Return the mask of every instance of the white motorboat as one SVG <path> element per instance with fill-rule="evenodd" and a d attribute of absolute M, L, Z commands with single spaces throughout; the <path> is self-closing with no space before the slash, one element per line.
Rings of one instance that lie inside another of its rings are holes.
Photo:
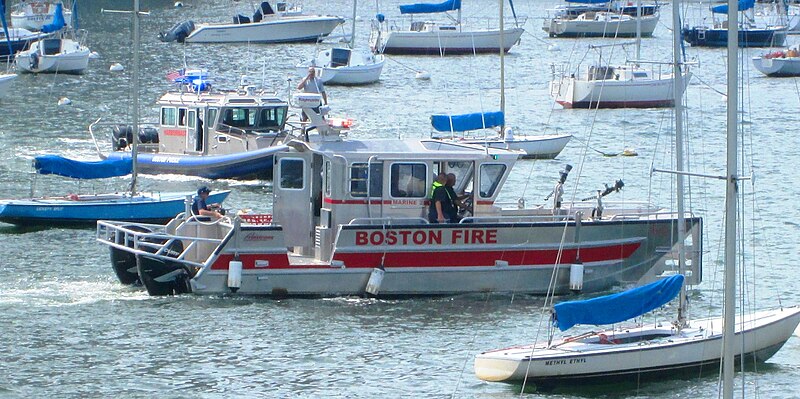
<path fill-rule="evenodd" d="M 17 28 L 21 28 L 33 31 L 41 30 L 42 26 L 53 23 L 55 13 L 58 5 L 62 5 L 64 20 L 67 26 L 71 25 L 72 17 L 72 13 L 71 8 L 65 7 L 63 2 L 58 0 L 22 0 L 13 6 L 10 15 L 11 25 Z"/>
<path fill-rule="evenodd" d="M 408 21 L 408 27 L 400 27 L 396 21 L 388 21 L 382 14 L 378 15 L 377 24 L 374 24 L 370 40 L 370 44 L 375 52 L 388 54 L 405 54 L 448 55 L 482 53 L 497 53 L 502 48 L 505 53 L 519 41 L 524 31 L 522 27 L 527 20 L 523 18 L 515 19 L 516 26 L 509 28 L 477 28 L 478 24 L 486 27 L 488 20 L 473 24 L 465 24 L 461 17 L 461 0 L 448 0 L 439 4 L 422 4 L 400 5 L 401 14 L 445 13 L 449 11 L 458 11 L 458 15 L 452 22 L 420 21 Z"/>
<path fill-rule="evenodd" d="M 83 45 L 81 41 L 65 37 L 60 38 L 49 38 L 36 41 L 32 43 L 28 49 L 17 53 L 15 58 L 17 66 L 22 72 L 39 73 L 68 73 L 79 74 L 84 72 L 88 67 L 91 51 L 87 46 Z"/>
<path fill-rule="evenodd" d="M 301 63 L 296 66 L 298 73 L 302 76 L 306 75 L 309 67 L 317 68 L 317 76 L 324 83 L 329 84 L 352 85 L 359 85 L 373 83 L 378 81 L 386 60 L 382 54 L 374 54 L 371 50 L 363 49 L 354 49 L 353 45 L 355 41 L 356 1 L 354 0 L 352 30 L 348 46 L 319 50 L 314 58 Z"/>
<path fill-rule="evenodd" d="M 738 116 L 737 68 L 729 68 L 728 85 L 727 168 L 723 176 L 697 176 L 716 178 L 726 181 L 725 209 L 724 272 L 722 317 L 715 317 L 686 320 L 687 303 L 685 285 L 686 266 L 683 256 L 678 257 L 679 273 L 647 285 L 620 293 L 586 300 L 558 303 L 553 308 L 552 321 L 562 332 L 576 325 L 610 325 L 639 317 L 668 303 L 676 296 L 680 297 L 676 321 L 670 324 L 659 321 L 586 333 L 554 341 L 552 335 L 544 342 L 484 352 L 476 356 L 474 366 L 476 375 L 483 380 L 534 384 L 545 387 L 617 382 L 622 380 L 639 382 L 648 379 L 662 379 L 674 375 L 697 375 L 703 372 L 722 372 L 723 397 L 732 398 L 734 365 L 766 361 L 777 352 L 792 335 L 800 322 L 800 307 L 794 306 L 737 314 L 736 276 L 743 273 L 737 263 L 750 255 L 737 254 L 737 249 L 743 246 L 737 236 L 737 224 L 738 208 L 740 180 L 749 179 L 740 175 L 738 169 L 737 120 Z M 653 170 L 677 175 L 678 213 L 682 215 L 684 197 L 683 178 L 696 174 L 684 172 L 682 98 L 676 93 L 676 170 Z M 673 35 L 673 48 L 675 52 L 675 71 L 679 70 L 680 31 L 674 30 Z M 736 39 L 729 43 L 727 56 L 730 63 L 738 62 Z M 674 2 L 673 21 L 679 20 L 679 2 Z M 733 23 L 728 33 L 736 37 L 737 24 Z M 737 0 L 730 0 L 731 9 L 735 9 Z M 731 12 L 734 23 L 737 14 Z"/>
<path fill-rule="evenodd" d="M 761 56 L 753 57 L 752 60 L 754 67 L 760 72 L 769 77 L 789 77 L 800 76 L 800 49 L 793 48 L 788 50 L 771 52 Z"/>
<path fill-rule="evenodd" d="M 162 41 L 174 41 L 192 43 L 276 43 L 299 42 L 314 42 L 329 35 L 336 27 L 343 23 L 344 19 L 338 16 L 303 14 L 300 9 L 290 7 L 287 3 L 278 2 L 275 9 L 267 2 L 262 2 L 260 8 L 255 11 L 253 18 L 237 15 L 232 23 L 195 23 L 191 21 L 182 22 L 177 24 L 167 32 L 162 32 L 159 36 Z"/>
<path fill-rule="evenodd" d="M 210 224 L 180 217 L 161 227 L 98 221 L 97 241 L 115 251 L 125 252 L 132 265 L 136 266 L 150 295 L 182 293 L 275 296 L 324 296 L 375 295 L 384 297 L 497 292 L 545 294 L 553 279 L 555 293 L 576 290 L 591 292 L 607 289 L 622 280 L 646 279 L 672 267 L 665 262 L 674 260 L 673 246 L 680 241 L 699 245 L 701 219 L 687 218 L 683 227 L 691 234 L 678 239 L 677 215 L 644 205 L 618 208 L 604 205 L 599 199 L 621 187 L 621 183 L 587 203 L 562 205 L 560 194 L 552 207 L 524 208 L 516 200 L 512 208 L 502 208 L 496 200 L 520 153 L 510 151 L 431 140 L 397 139 L 382 140 L 342 138 L 314 108 L 321 106 L 321 94 L 305 93 L 294 96 L 294 103 L 300 105 L 319 133 L 307 141 L 291 140 L 284 151 L 275 155 L 272 214 L 244 215 Z M 457 175 L 456 193 L 472 190 L 470 205 L 460 223 L 429 224 L 428 220 L 430 189 L 437 171 Z M 691 265 L 699 267 L 701 262 L 693 252 Z M 578 256 L 583 264 L 573 265 Z"/>

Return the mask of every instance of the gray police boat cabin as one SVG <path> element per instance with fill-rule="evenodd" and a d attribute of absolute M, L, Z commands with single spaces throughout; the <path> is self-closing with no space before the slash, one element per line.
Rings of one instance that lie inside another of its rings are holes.
<path fill-rule="evenodd" d="M 702 219 L 685 215 L 685 237 L 679 237 L 678 214 L 650 206 L 614 207 L 603 204 L 602 196 L 621 187 L 621 183 L 585 203 L 562 204 L 561 197 L 568 170 L 563 171 L 556 187 L 553 206 L 503 208 L 496 200 L 521 152 L 421 139 L 355 139 L 346 137 L 317 111 L 321 103 L 319 94 L 305 93 L 293 96 L 293 104 L 308 114 L 317 132 L 303 140 L 289 140 L 284 151 L 275 154 L 272 214 L 239 214 L 209 221 L 183 213 L 165 225 L 98 222 L 96 240 L 110 248 L 115 269 L 135 272 L 151 296 L 188 293 L 253 295 L 272 297 L 316 297 L 353 296 L 403 297 L 481 293 L 512 293 L 535 294 L 606 291 L 616 285 L 645 283 L 677 267 L 677 242 L 685 241 L 687 262 L 699 279 Z M 458 223 L 431 224 L 427 219 L 432 183 L 439 172 L 457 174 L 456 192 L 468 193 L 469 210 Z"/>

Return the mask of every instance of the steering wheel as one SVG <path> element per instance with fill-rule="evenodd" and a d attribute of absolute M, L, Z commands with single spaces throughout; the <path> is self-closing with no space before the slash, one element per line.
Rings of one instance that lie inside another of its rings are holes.
<path fill-rule="evenodd" d="M 473 216 L 474 212 L 473 203 L 474 205 L 474 197 L 473 193 L 467 193 L 467 197 L 462 201 L 462 206 L 459 210 L 459 216 L 466 217 Z"/>

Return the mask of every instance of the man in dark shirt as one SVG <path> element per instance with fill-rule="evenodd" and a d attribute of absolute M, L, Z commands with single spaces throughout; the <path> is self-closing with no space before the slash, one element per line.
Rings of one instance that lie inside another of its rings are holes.
<path fill-rule="evenodd" d="M 447 177 L 445 173 L 439 173 L 436 180 L 432 186 L 432 191 L 430 199 L 429 214 L 429 223 L 447 223 L 452 212 L 452 208 L 453 204 L 445 187 L 447 181 Z"/>
<path fill-rule="evenodd" d="M 449 173 L 446 175 L 446 179 L 445 190 L 447 191 L 448 197 L 450 201 L 450 206 L 447 208 L 449 213 L 445 216 L 453 223 L 457 223 L 460 219 L 458 214 L 459 208 L 463 206 L 461 200 L 454 190 L 454 186 L 456 182 L 456 177 L 454 173 Z"/>
<path fill-rule="evenodd" d="M 222 214 L 211 206 L 207 205 L 206 201 L 211 191 L 207 186 L 203 186 L 198 189 L 192 205 L 192 214 L 196 216 L 209 216 L 217 219 L 222 217 Z"/>

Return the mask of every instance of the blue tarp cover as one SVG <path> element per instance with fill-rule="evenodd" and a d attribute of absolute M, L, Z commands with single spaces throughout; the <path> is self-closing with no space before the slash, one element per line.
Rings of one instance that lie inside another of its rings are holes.
<path fill-rule="evenodd" d="M 108 159 L 100 161 L 88 162 L 73 160 L 55 155 L 43 155 L 35 158 L 33 163 L 37 173 L 42 174 L 52 174 L 79 179 L 89 179 L 106 178 L 120 176 L 124 176 L 132 173 L 132 163 L 131 159 Z"/>
<path fill-rule="evenodd" d="M 457 10 L 461 8 L 461 0 L 448 0 L 441 3 L 422 3 L 399 6 L 401 14 L 437 13 L 442 12 Z"/>
<path fill-rule="evenodd" d="M 53 22 L 42 26 L 41 31 L 45 33 L 50 33 L 55 32 L 62 29 L 66 25 L 65 20 L 63 13 L 63 7 L 61 3 L 57 3 L 54 13 Z"/>
<path fill-rule="evenodd" d="M 577 324 L 601 325 L 621 322 L 641 315 L 657 308 L 669 302 L 679 293 L 684 281 L 684 276 L 679 274 L 655 282 L 620 293 L 595 298 L 587 300 L 563 302 L 554 306 L 555 314 L 555 323 L 562 332 Z"/>
<path fill-rule="evenodd" d="M 756 0 L 738 0 L 737 4 L 738 6 L 738 11 L 744 11 L 753 8 Z M 726 14 L 728 13 L 728 4 L 723 4 L 711 7 L 711 10 L 713 13 Z"/>
<path fill-rule="evenodd" d="M 444 132 L 461 132 L 475 130 L 504 125 L 504 114 L 500 110 L 495 112 L 475 113 L 458 115 L 436 114 L 431 116 L 431 124 L 437 131 Z"/>

